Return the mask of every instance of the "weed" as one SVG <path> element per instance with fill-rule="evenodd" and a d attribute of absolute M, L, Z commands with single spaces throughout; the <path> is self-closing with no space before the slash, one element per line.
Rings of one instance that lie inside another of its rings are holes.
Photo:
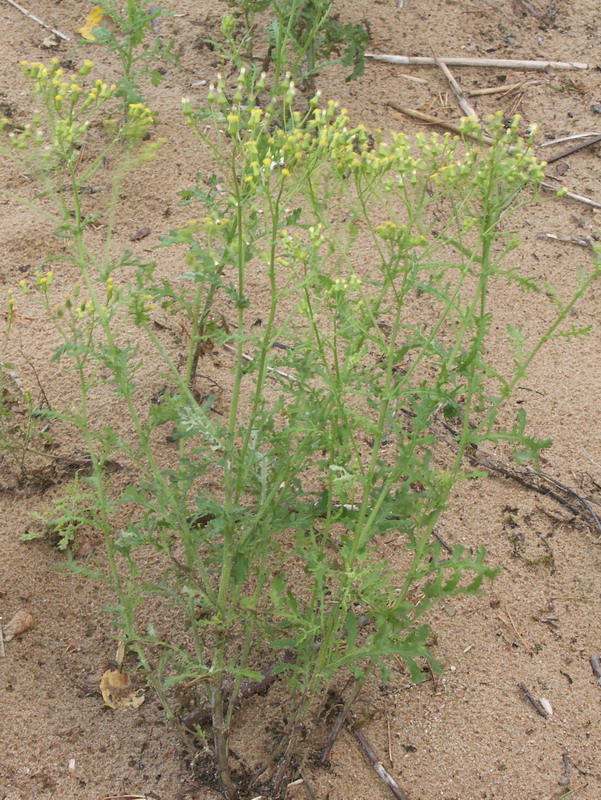
<path fill-rule="evenodd" d="M 149 78 L 153 86 L 158 86 L 163 78 L 163 72 L 157 61 L 168 63 L 176 60 L 173 50 L 174 41 L 164 44 L 160 35 L 160 21 L 166 12 L 149 0 L 127 0 L 124 5 L 113 0 L 94 0 L 95 10 L 90 14 L 90 19 L 97 20 L 97 24 L 89 30 L 81 29 L 85 43 L 104 47 L 115 56 L 119 62 L 122 74 L 117 81 L 116 95 L 122 99 L 125 108 L 133 103 L 145 102 L 141 84 L 144 78 Z M 146 40 L 150 37 L 154 38 L 151 44 Z M 108 25 L 102 22 L 108 20 Z"/>
<path fill-rule="evenodd" d="M 61 550 L 77 550 L 83 533 L 95 524 L 94 500 L 96 496 L 88 489 L 81 489 L 80 480 L 77 476 L 66 494 L 53 501 L 49 509 L 42 514 L 33 511 L 30 516 L 40 524 L 37 529 L 29 529 L 20 537 L 23 542 L 42 538 L 47 539 Z"/>
<path fill-rule="evenodd" d="M 225 44 L 214 43 L 222 52 L 225 58 L 239 68 L 244 67 L 252 72 L 258 28 L 261 23 L 261 14 L 269 12 L 270 21 L 265 31 L 265 41 L 267 52 L 263 59 L 262 69 L 266 72 L 273 63 L 274 71 L 273 80 L 275 91 L 279 91 L 280 83 L 287 71 L 298 85 L 303 84 L 309 93 L 315 93 L 315 76 L 324 67 L 338 63 L 352 69 L 346 80 L 355 79 L 363 73 L 365 64 L 365 53 L 370 39 L 368 29 L 362 24 L 341 23 L 338 16 L 333 14 L 333 3 L 328 0 L 263 0 L 259 3 L 247 0 L 228 0 L 228 4 L 233 10 L 233 14 L 223 16 L 221 31 Z M 242 32 L 239 32 L 237 22 L 243 20 Z"/>
<path fill-rule="evenodd" d="M 432 533 L 464 471 L 465 450 L 488 441 L 509 443 L 519 460 L 535 460 L 550 442 L 529 437 L 523 411 L 503 427 L 497 420 L 544 344 L 559 335 L 581 335 L 566 328 L 572 309 L 601 271 L 597 252 L 594 266 L 562 293 L 504 263 L 517 242 L 506 230 L 511 213 L 534 199 L 543 170 L 517 132 L 517 118 L 506 131 L 498 114 L 488 121 L 494 144 L 489 148 L 447 136 L 373 137 L 333 101 L 322 108 L 316 95 L 305 115 L 296 110 L 294 82 L 286 75 L 266 94 L 264 78 L 244 68 L 231 88 L 220 75 L 208 91 L 207 108 L 195 110 L 185 98 L 182 112 L 204 151 L 213 154 L 216 175 L 183 192 L 183 202 L 200 213 L 161 239 L 161 245 L 185 248 L 186 271 L 177 279 L 156 280 L 154 265 L 91 250 L 80 194 L 84 181 L 108 147 L 122 154 L 126 171 L 153 154 L 157 144 L 144 141 L 154 117 L 143 105 L 131 105 L 123 126 L 87 166 L 80 163 L 76 146 L 93 117 L 108 116 L 113 89 L 100 82 L 97 92 L 54 84 L 57 67 L 24 66 L 45 109 L 34 127 L 9 137 L 12 154 L 27 159 L 52 199 L 57 231 L 81 280 L 67 298 L 58 298 L 49 273 L 39 273 L 29 295 L 43 306 L 62 340 L 54 358 L 70 365 L 81 392 L 77 410 L 63 413 L 81 431 L 94 466 L 91 479 L 108 558 L 107 580 L 117 595 L 115 614 L 125 643 L 135 653 L 170 717 L 176 716 L 174 687 L 194 687 L 198 704 L 207 709 L 196 731 L 204 745 L 211 739 L 222 787 L 229 799 L 239 796 L 229 752 L 235 712 L 249 685 L 281 676 L 288 688 L 286 720 L 268 758 L 247 785 L 269 772 L 273 797 L 281 796 L 303 746 L 304 732 L 343 676 L 354 681 L 349 703 L 374 671 L 386 676 L 390 659 L 403 658 L 413 679 L 419 681 L 425 664 L 438 671 L 424 617 L 440 599 L 476 591 L 495 575 L 482 549 L 472 554 L 459 546 L 444 553 Z M 489 290 L 503 281 L 518 285 L 542 303 L 549 297 L 551 322 L 536 337 L 512 327 L 505 341 L 514 361 L 504 372 L 489 354 L 496 323 Z M 206 353 L 219 346 L 231 355 L 224 407 L 195 391 L 198 366 Z M 102 465 L 116 452 L 137 474 L 121 496 L 128 517 L 116 537 L 109 519 L 110 500 Z M 159 402 L 145 410 L 136 377 L 143 364 L 133 333 L 153 347 L 156 367 L 169 383 Z M 108 376 L 129 431 L 95 424 L 91 392 L 101 371 Z M 191 333 L 181 362 L 176 361 L 152 321 L 157 313 L 171 313 Z M 431 425 L 441 414 L 456 421 L 455 454 L 442 459 Z M 171 459 L 160 455 L 153 443 L 167 422 L 177 445 Z M 169 622 L 139 614 L 158 596 L 170 605 Z M 394 535 L 401 567 L 393 572 L 383 555 L 383 541 Z M 258 283 L 268 288 L 267 308 L 258 327 L 253 293 Z M 160 577 L 149 571 L 146 555 L 151 548 L 161 560 Z M 360 258 L 366 241 L 377 255 L 368 266 Z M 111 240 L 114 212 L 108 204 L 107 243 Z M 474 121 L 464 121 L 465 132 L 479 133 Z"/>

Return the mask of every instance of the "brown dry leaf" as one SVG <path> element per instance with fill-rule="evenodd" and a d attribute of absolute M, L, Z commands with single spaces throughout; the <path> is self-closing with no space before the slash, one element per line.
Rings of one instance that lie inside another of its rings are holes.
<path fill-rule="evenodd" d="M 118 669 L 109 669 L 103 675 L 100 682 L 100 688 L 105 705 L 113 709 L 124 708 L 138 708 L 145 700 L 144 689 L 136 687 L 129 675 Z"/>
<path fill-rule="evenodd" d="M 18 610 L 4 628 L 4 641 L 8 642 L 35 626 L 35 620 L 32 614 L 23 610 Z"/>
<path fill-rule="evenodd" d="M 151 233 L 151 229 L 146 227 L 141 228 L 135 233 L 130 237 L 130 241 L 139 241 L 147 237 Z"/>

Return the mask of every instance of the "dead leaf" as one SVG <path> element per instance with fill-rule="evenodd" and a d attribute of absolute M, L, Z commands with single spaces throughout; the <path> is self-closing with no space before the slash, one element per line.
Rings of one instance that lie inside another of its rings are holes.
<path fill-rule="evenodd" d="M 42 47 L 47 49 L 51 49 L 59 47 L 60 42 L 56 36 L 52 35 L 51 36 L 45 37 L 42 41 Z"/>
<path fill-rule="evenodd" d="M 95 41 L 95 37 L 92 32 L 94 28 L 98 27 L 105 14 L 103 7 L 96 7 L 89 14 L 83 27 L 76 30 L 80 33 L 81 37 L 89 41 Z"/>
<path fill-rule="evenodd" d="M 139 241 L 147 237 L 151 233 L 151 229 L 146 227 L 141 228 L 135 233 L 130 237 L 130 241 Z"/>
<path fill-rule="evenodd" d="M 144 689 L 137 687 L 132 681 L 129 675 L 123 672 L 119 669 L 109 669 L 103 675 L 100 682 L 100 688 L 105 705 L 113 709 L 124 708 L 138 708 L 145 700 Z"/>
<path fill-rule="evenodd" d="M 35 620 L 32 614 L 23 610 L 21 610 L 16 612 L 12 618 L 5 627 L 4 632 L 4 641 L 8 642 L 35 626 Z"/>

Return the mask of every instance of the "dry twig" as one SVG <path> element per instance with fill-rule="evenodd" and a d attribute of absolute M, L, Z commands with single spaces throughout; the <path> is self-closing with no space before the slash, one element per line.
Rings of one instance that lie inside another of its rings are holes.
<path fill-rule="evenodd" d="M 304 788 L 308 798 L 308 800 L 317 800 L 316 794 L 312 787 L 311 783 L 308 780 L 305 772 L 302 768 L 299 772 L 303 783 L 303 788 Z"/>
<path fill-rule="evenodd" d="M 338 716 L 322 752 L 321 759 L 322 763 L 326 764 L 329 758 L 332 749 L 340 732 L 348 717 L 351 707 L 357 698 L 363 686 L 364 681 L 355 678 L 355 685 L 349 697 L 344 704 L 343 708 Z"/>
<path fill-rule="evenodd" d="M 569 69 L 586 70 L 590 68 L 588 64 L 580 62 L 537 61 L 483 58 L 461 58 L 445 57 L 441 59 L 448 65 L 454 66 L 495 67 L 499 68 L 539 70 L 554 69 Z M 432 57 L 417 57 L 383 54 L 366 53 L 365 56 L 375 61 L 405 65 L 437 65 L 437 59 Z"/>
<path fill-rule="evenodd" d="M 393 101 L 390 101 L 386 104 L 395 111 L 410 117 L 427 123 L 433 125 L 437 125 L 447 129 L 458 134 L 462 134 L 460 126 L 456 124 L 417 110 L 401 106 Z M 483 134 L 469 133 L 469 137 L 478 141 L 482 141 L 487 144 L 493 144 L 492 138 Z"/>
<path fill-rule="evenodd" d="M 475 109 L 471 106 L 461 88 L 446 64 L 442 59 L 437 59 L 438 65 L 445 76 L 457 100 L 459 105 L 465 116 L 474 118 L 479 121 L 478 115 Z"/>
<path fill-rule="evenodd" d="M 350 731 L 354 736 L 362 750 L 372 765 L 379 777 L 387 784 L 396 800 L 408 800 L 407 796 L 399 786 L 394 778 L 385 768 L 365 736 L 361 731 L 354 727 L 349 726 Z"/>
<path fill-rule="evenodd" d="M 298 379 L 294 376 L 290 374 L 276 368 L 267 366 L 267 370 L 277 374 L 285 378 L 298 383 Z M 237 352 L 236 348 L 224 343 L 223 347 L 229 351 L 233 353 Z M 242 353 L 242 358 L 247 361 L 251 362 L 254 361 L 254 358 L 245 353 Z"/>
<path fill-rule="evenodd" d="M 588 138 L 590 137 L 601 136 L 601 134 L 598 130 L 594 132 L 589 132 L 577 134 L 572 135 L 551 140 L 540 144 L 539 147 L 543 148 L 555 145 L 563 142 L 575 140 Z"/>
<path fill-rule="evenodd" d="M 518 684 L 520 689 L 531 704 L 539 715 L 546 719 L 550 718 L 549 716 L 538 699 L 530 692 L 525 684 L 521 682 Z"/>
<path fill-rule="evenodd" d="M 507 604 L 506 603 L 504 609 L 509 620 L 510 624 L 514 631 L 516 635 L 528 653 L 532 655 L 533 651 L 531 647 L 527 643 L 524 639 L 522 635 L 517 628 L 517 627 L 510 612 Z"/>
<path fill-rule="evenodd" d="M 21 13 L 44 28 L 50 31 L 58 37 L 65 41 L 70 41 L 70 38 L 58 30 L 53 28 L 45 23 L 38 17 L 30 12 L 13 0 L 7 0 L 7 2 Z"/>
<path fill-rule="evenodd" d="M 522 81 L 512 84 L 495 87 L 489 87 L 480 89 L 476 89 L 468 92 L 468 96 L 472 97 L 497 94 L 509 94 L 514 91 L 524 88 L 524 89 L 541 84 L 541 81 Z"/>
<path fill-rule="evenodd" d="M 601 208 L 601 203 L 600 203 L 589 198 L 566 190 L 563 194 L 564 196 L 589 206 L 596 208 Z M 561 188 L 547 181 L 542 181 L 540 185 L 545 189 L 557 193 Z"/>
<path fill-rule="evenodd" d="M 538 235 L 538 238 L 550 239 L 564 243 L 574 244 L 582 247 L 591 248 L 593 244 L 593 241 L 591 237 L 579 237 L 573 236 L 568 239 L 560 237 L 555 234 L 549 233 L 543 233 Z"/>
<path fill-rule="evenodd" d="M 545 159 L 548 165 L 549 164 L 564 158 L 601 141 L 601 134 L 599 134 L 590 139 L 574 146 L 566 151 Z"/>

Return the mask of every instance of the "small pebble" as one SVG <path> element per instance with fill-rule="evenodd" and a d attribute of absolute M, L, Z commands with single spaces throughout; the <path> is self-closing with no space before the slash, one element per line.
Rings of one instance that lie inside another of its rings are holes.
<path fill-rule="evenodd" d="M 601 114 L 601 105 L 600 103 L 596 103 L 591 106 L 591 111 L 594 113 Z"/>

